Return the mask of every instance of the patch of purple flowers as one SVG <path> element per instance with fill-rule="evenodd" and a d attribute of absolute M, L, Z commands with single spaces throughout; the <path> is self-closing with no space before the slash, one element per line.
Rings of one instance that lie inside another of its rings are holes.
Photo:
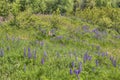
<path fill-rule="evenodd" d="M 92 56 L 89 56 L 87 51 L 84 55 L 83 59 L 84 63 L 88 60 L 90 61 L 92 58 Z"/>
<path fill-rule="evenodd" d="M 78 69 L 74 70 L 74 73 L 77 75 L 81 74 L 80 73 L 80 71 L 81 70 Z"/>
<path fill-rule="evenodd" d="M 98 66 L 99 62 L 98 60 L 95 60 L 96 66 Z"/>

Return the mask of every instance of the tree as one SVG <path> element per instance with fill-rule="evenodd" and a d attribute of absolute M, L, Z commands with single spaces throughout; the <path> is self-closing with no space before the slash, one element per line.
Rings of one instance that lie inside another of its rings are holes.
<path fill-rule="evenodd" d="M 26 8 L 26 0 L 19 0 L 20 10 L 20 11 L 24 11 Z"/>
<path fill-rule="evenodd" d="M 4 17 L 8 16 L 9 12 L 9 8 L 8 3 L 6 0 L 0 0 L 0 16 L 4 16 Z"/>
<path fill-rule="evenodd" d="M 46 9 L 46 5 L 45 0 L 35 0 L 32 4 L 32 6 L 31 6 L 33 10 L 33 13 L 44 13 Z"/>

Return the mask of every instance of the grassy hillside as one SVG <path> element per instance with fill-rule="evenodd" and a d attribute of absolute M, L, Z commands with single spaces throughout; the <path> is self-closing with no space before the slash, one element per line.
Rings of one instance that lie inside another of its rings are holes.
<path fill-rule="evenodd" d="M 7 19 L 1 23 L 0 30 L 0 76 L 1 74 L 0 80 L 55 80 L 108 80 L 118 80 L 120 79 L 119 75 L 120 75 L 119 69 L 120 71 L 120 54 L 119 56 L 120 50 L 119 51 L 120 44 L 120 36 L 118 32 L 115 31 L 117 30 L 106 28 L 104 26 L 104 30 L 100 30 L 101 25 L 94 23 L 94 24 L 87 21 L 77 16 L 62 16 L 56 13 L 51 15 L 36 14 L 32 14 L 28 11 L 27 11 L 19 13 L 15 20 L 13 16 L 9 15 Z M 13 21 L 16 20 L 15 22 Z"/>
<path fill-rule="evenodd" d="M 0 80 L 120 80 L 120 54 L 119 56 L 120 50 L 120 10 L 120 0 L 0 0 Z"/>

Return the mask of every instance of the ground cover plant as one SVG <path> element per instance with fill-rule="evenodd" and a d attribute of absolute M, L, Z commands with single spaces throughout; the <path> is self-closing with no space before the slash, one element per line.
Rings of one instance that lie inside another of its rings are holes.
<path fill-rule="evenodd" d="M 120 54 L 119 56 L 120 50 L 120 15 L 117 15 L 120 13 L 119 4 L 119 0 L 111 0 L 107 1 L 101 0 L 80 0 L 82 1 L 76 0 L 36 0 L 31 1 L 25 0 L 2 0 L 0 6 L 0 80 L 120 80 Z"/>

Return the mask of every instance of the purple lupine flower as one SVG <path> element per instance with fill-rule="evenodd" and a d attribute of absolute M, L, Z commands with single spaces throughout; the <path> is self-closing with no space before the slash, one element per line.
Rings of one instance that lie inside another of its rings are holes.
<path fill-rule="evenodd" d="M 92 58 L 92 56 L 88 56 L 88 57 L 89 62 Z"/>
<path fill-rule="evenodd" d="M 44 58 L 41 59 L 41 64 L 44 64 Z"/>
<path fill-rule="evenodd" d="M 100 32 L 96 27 L 94 30 L 91 31 L 94 32 L 96 36 L 98 36 L 99 38 Z"/>
<path fill-rule="evenodd" d="M 3 57 L 4 55 L 4 50 L 2 48 L 0 51 L 0 56 Z"/>
<path fill-rule="evenodd" d="M 105 53 L 102 53 L 102 57 L 106 56 L 105 55 Z"/>
<path fill-rule="evenodd" d="M 84 60 L 84 64 L 88 59 L 90 61 L 92 58 L 92 56 L 88 55 L 88 50 L 84 55 L 83 62 Z"/>
<path fill-rule="evenodd" d="M 82 70 L 82 62 L 79 63 L 79 69 L 81 73 Z"/>
<path fill-rule="evenodd" d="M 98 66 L 99 62 L 98 60 L 95 60 L 96 66 Z"/>
<path fill-rule="evenodd" d="M 63 36 L 57 36 L 56 39 L 58 40 L 62 40 L 63 38 Z"/>
<path fill-rule="evenodd" d="M 73 73 L 72 69 L 70 67 L 70 75 L 74 74 Z"/>
<path fill-rule="evenodd" d="M 99 30 L 97 28 L 96 28 L 91 31 L 95 33 Z"/>
<path fill-rule="evenodd" d="M 47 57 L 47 53 L 48 52 L 44 51 L 44 56 Z"/>
<path fill-rule="evenodd" d="M 26 48 L 24 48 L 24 57 L 26 57 Z"/>
<path fill-rule="evenodd" d="M 72 68 L 74 68 L 75 64 L 73 60 L 72 64 Z"/>
<path fill-rule="evenodd" d="M 84 55 L 83 61 L 84 59 L 84 64 L 86 62 L 88 58 L 88 54 L 86 52 Z"/>
<path fill-rule="evenodd" d="M 110 55 L 110 60 L 113 61 L 113 57 L 111 56 Z"/>
<path fill-rule="evenodd" d="M 78 69 L 79 70 L 74 70 L 74 72 L 77 76 L 78 75 L 80 74 L 80 70 Z"/>
<path fill-rule="evenodd" d="M 34 59 L 36 59 L 37 58 L 36 51 L 35 49 L 34 51 Z"/>
<path fill-rule="evenodd" d="M 113 60 L 112 63 L 115 68 L 116 66 L 116 60 Z"/>
<path fill-rule="evenodd" d="M 28 48 L 28 57 L 29 59 L 33 56 L 32 55 L 30 51 L 30 48 Z"/>

